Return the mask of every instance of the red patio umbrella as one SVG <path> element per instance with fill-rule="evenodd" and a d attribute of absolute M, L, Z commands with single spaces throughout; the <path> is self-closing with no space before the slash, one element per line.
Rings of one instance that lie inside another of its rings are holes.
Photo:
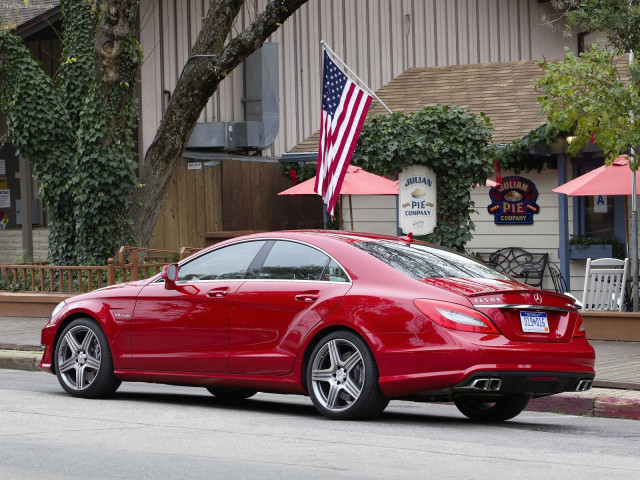
<path fill-rule="evenodd" d="M 632 172 L 628 165 L 628 159 L 626 155 L 620 155 L 610 166 L 604 165 L 586 173 L 564 184 L 553 189 L 552 192 L 565 194 L 569 196 L 612 195 L 632 195 Z M 636 177 L 637 191 L 640 191 L 640 177 Z"/>
<path fill-rule="evenodd" d="M 349 165 L 345 175 L 340 193 L 342 195 L 398 195 L 398 184 L 392 180 L 367 172 L 360 167 Z M 314 194 L 315 177 L 312 178 L 279 193 L 278 195 L 291 195 Z"/>
<path fill-rule="evenodd" d="M 367 172 L 360 167 L 349 165 L 340 191 L 340 195 L 349 195 L 349 203 L 351 214 L 351 230 L 353 230 L 353 219 L 351 203 L 351 195 L 398 195 L 398 182 Z M 315 177 L 312 178 L 279 193 L 278 195 L 294 195 L 317 194 L 314 190 L 315 182 Z"/>

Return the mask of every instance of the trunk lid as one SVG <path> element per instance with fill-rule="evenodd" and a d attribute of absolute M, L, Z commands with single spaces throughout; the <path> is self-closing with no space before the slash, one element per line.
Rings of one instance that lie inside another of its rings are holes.
<path fill-rule="evenodd" d="M 487 315 L 506 338 L 517 341 L 557 343 L 569 342 L 573 336 L 576 325 L 581 319 L 572 299 L 559 293 L 537 289 L 518 282 L 493 279 L 439 279 L 425 279 L 426 283 L 457 293 L 466 297 L 476 309 Z"/>

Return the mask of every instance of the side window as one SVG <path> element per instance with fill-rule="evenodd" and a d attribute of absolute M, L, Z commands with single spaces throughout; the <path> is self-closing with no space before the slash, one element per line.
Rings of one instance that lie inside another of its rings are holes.
<path fill-rule="evenodd" d="M 322 280 L 336 282 L 348 282 L 349 280 L 348 276 L 335 260 L 331 260 L 326 269 L 323 276 Z"/>
<path fill-rule="evenodd" d="M 244 278 L 247 269 L 258 252 L 265 243 L 265 241 L 249 241 L 220 248 L 212 251 L 180 266 L 178 277 L 178 281 L 194 281 L 224 279 L 240 279 Z"/>
<path fill-rule="evenodd" d="M 347 277 L 337 263 L 333 261 L 328 256 L 316 249 L 299 243 L 284 241 L 277 241 L 269 253 L 260 271 L 259 278 L 264 279 L 309 280 L 330 280 L 329 266 L 333 272 L 341 271 L 344 280 L 331 280 L 336 281 L 346 281 Z M 341 277 L 339 273 L 334 278 Z"/>

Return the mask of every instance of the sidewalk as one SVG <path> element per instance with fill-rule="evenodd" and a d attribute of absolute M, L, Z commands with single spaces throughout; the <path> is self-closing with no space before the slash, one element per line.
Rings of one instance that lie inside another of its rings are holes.
<path fill-rule="evenodd" d="M 596 376 L 593 389 L 585 392 L 569 392 L 531 400 L 527 410 L 599 417 L 635 419 L 640 421 L 640 342 L 597 341 L 590 341 L 596 351 Z M 36 371 L 41 357 L 40 332 L 47 322 L 48 318 L 0 317 L 0 368 Z"/>

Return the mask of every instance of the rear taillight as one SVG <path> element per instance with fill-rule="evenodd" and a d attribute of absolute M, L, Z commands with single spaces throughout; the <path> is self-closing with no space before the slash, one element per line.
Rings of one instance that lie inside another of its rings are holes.
<path fill-rule="evenodd" d="M 579 314 L 576 322 L 574 330 L 573 337 L 585 337 L 586 335 L 585 327 L 582 318 Z"/>
<path fill-rule="evenodd" d="M 434 322 L 444 327 L 457 330 L 488 334 L 501 334 L 495 326 L 485 315 L 471 308 L 455 304 L 434 301 L 422 299 L 416 299 L 412 302 L 419 310 Z"/>

